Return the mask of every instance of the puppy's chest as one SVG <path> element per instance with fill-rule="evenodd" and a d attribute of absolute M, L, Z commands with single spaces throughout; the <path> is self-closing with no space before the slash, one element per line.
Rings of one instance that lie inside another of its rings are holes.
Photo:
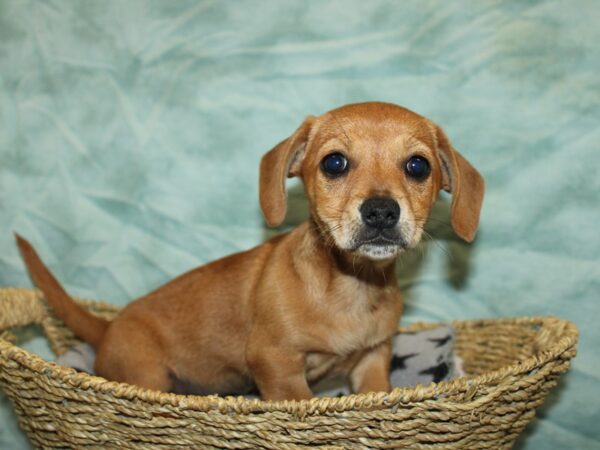
<path fill-rule="evenodd" d="M 327 324 L 327 334 L 322 341 L 322 348 L 318 351 L 306 353 L 306 370 L 308 381 L 320 378 L 325 375 L 346 375 L 365 352 L 388 339 L 395 333 L 399 317 L 399 305 L 389 302 L 381 305 L 377 308 L 362 310 L 339 311 Z"/>
<path fill-rule="evenodd" d="M 347 355 L 356 351 L 375 346 L 387 338 L 392 330 L 392 324 L 395 320 L 378 309 L 377 311 L 360 314 L 341 314 L 336 318 L 335 316 L 330 325 L 331 332 L 326 341 L 331 352 L 341 356 Z"/>

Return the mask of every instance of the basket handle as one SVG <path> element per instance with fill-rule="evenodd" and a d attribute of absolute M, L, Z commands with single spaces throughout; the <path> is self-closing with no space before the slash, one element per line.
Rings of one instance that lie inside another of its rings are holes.
<path fill-rule="evenodd" d="M 34 324 L 40 324 L 48 314 L 45 304 L 42 300 L 42 295 L 40 291 L 34 289 L 16 288 L 0 288 L 0 332 L 9 328 L 18 327 Z"/>
<path fill-rule="evenodd" d="M 538 331 L 533 341 L 533 345 L 535 353 L 538 353 L 547 349 L 554 343 L 565 336 L 573 335 L 577 336 L 578 332 L 574 324 L 568 321 L 559 319 L 550 315 L 546 319 L 542 327 Z"/>

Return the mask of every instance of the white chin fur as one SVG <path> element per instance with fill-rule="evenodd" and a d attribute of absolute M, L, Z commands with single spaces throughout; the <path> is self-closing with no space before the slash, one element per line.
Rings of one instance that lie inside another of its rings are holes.
<path fill-rule="evenodd" d="M 393 245 L 382 246 L 380 245 L 372 245 L 366 244 L 359 247 L 357 251 L 360 255 L 370 259 L 379 261 L 394 258 L 397 256 L 400 251 L 400 247 Z"/>

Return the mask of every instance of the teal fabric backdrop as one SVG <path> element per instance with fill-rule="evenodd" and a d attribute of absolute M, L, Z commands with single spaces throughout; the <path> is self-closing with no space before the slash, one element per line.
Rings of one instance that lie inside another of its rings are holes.
<path fill-rule="evenodd" d="M 29 238 L 71 293 L 122 305 L 184 271 L 215 258 L 256 245 L 272 233 L 264 227 L 256 198 L 259 156 L 293 131 L 303 118 L 349 102 L 380 100 L 402 104 L 442 124 L 458 149 L 485 175 L 488 187 L 478 240 L 470 246 L 460 242 L 447 225 L 434 221 L 429 228 L 435 238 L 401 259 L 398 275 L 408 303 L 403 322 L 551 314 L 574 321 L 581 329 L 580 351 L 573 367 L 516 446 L 520 449 L 600 448 L 600 358 L 599 293 L 600 155 L 600 4 L 597 0 L 551 1 L 236 1 L 0 1 L 0 267 L 0 286 L 31 286 L 11 237 L 14 229 Z M 28 448 L 5 398 L 0 407 L 0 449 Z M 287 225 L 298 223 L 306 213 L 299 185 L 291 182 L 293 203 Z M 42 338 L 34 335 L 27 346 L 47 357 L 52 357 Z M 448 197 L 443 196 L 435 210 L 436 218 L 448 223 Z"/>

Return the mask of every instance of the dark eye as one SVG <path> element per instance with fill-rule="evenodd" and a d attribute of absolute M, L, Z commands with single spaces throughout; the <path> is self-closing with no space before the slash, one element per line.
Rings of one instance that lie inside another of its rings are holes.
<path fill-rule="evenodd" d="M 328 175 L 333 176 L 337 176 L 342 174 L 347 171 L 348 167 L 348 162 L 345 156 L 339 153 L 332 153 L 324 158 L 322 161 L 321 166 L 324 172 Z"/>
<path fill-rule="evenodd" d="M 411 177 L 417 180 L 421 180 L 428 176 L 430 172 L 430 166 L 428 161 L 424 158 L 420 156 L 413 156 L 406 162 L 405 169 L 406 174 Z"/>

